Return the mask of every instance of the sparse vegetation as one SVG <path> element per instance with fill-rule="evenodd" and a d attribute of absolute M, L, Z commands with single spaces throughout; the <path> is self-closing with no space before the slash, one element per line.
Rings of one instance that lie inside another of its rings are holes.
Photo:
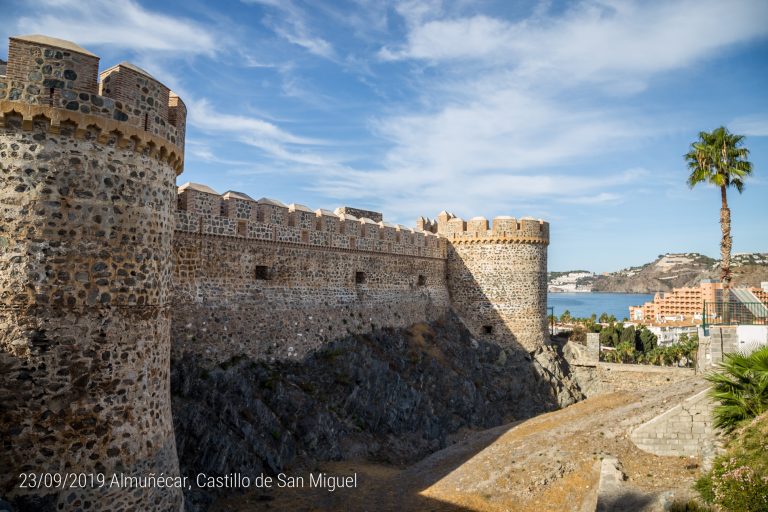
<path fill-rule="evenodd" d="M 676 501 L 671 504 L 669 508 L 669 512 L 710 512 L 712 511 L 711 507 L 701 504 L 694 500 L 689 500 L 685 501 Z"/>
<path fill-rule="evenodd" d="M 713 385 L 710 396 L 719 403 L 714 410 L 715 426 L 729 433 L 744 423 L 768 411 L 768 347 L 764 347 L 748 355 L 740 353 L 725 354 L 725 359 L 719 366 L 719 371 L 705 377 Z"/>
<path fill-rule="evenodd" d="M 728 445 L 726 453 L 716 459 L 712 470 L 697 481 L 696 488 L 704 501 L 718 506 L 720 510 L 732 512 L 763 512 L 768 510 L 768 459 L 765 455 L 768 451 L 768 412 L 764 414 L 737 430 Z"/>

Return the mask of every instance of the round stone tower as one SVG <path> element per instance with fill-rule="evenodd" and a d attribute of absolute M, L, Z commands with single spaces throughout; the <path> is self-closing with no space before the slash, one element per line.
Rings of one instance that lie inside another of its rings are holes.
<path fill-rule="evenodd" d="M 125 63 L 104 71 L 97 81 L 99 58 L 71 42 L 41 36 L 11 37 L 6 74 L 0 77 L 0 343 L 0 495 L 21 510 L 179 510 L 183 505 L 182 489 L 150 484 L 146 486 L 114 485 L 114 478 L 146 477 L 152 475 L 177 476 L 179 471 L 172 425 L 169 380 L 170 337 L 168 296 L 171 265 L 172 211 L 176 202 L 175 176 L 182 170 L 186 110 L 182 101 L 143 70 Z"/>
<path fill-rule="evenodd" d="M 447 268 L 449 292 L 453 304 L 472 333 L 479 339 L 496 342 L 511 348 L 533 351 L 547 342 L 547 248 L 549 241 L 549 224 L 543 221 L 526 218 L 518 220 L 511 217 L 496 217 L 490 230 L 486 218 L 476 217 L 466 222 L 444 211 L 438 217 L 435 224 L 437 231 L 449 240 Z"/>

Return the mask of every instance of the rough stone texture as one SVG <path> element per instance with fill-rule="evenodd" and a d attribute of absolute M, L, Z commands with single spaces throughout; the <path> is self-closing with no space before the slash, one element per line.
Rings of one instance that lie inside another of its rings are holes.
<path fill-rule="evenodd" d="M 401 327 L 442 314 L 450 304 L 455 307 L 476 338 L 533 351 L 546 344 L 546 249 L 548 242 L 548 223 L 528 219 L 496 218 L 493 230 L 487 230 L 487 221 L 470 221 L 471 231 L 420 231 L 352 216 L 348 207 L 332 213 L 264 198 L 257 201 L 242 193 L 231 191 L 222 196 L 206 185 L 188 183 L 180 187 L 176 214 L 174 301 L 179 304 L 174 315 L 174 354 L 189 350 L 219 361 L 240 353 L 259 358 L 301 356 L 338 336 L 369 331 L 375 326 Z M 453 218 L 445 226 L 459 225 Z M 376 213 L 354 210 L 361 214 Z"/>
<path fill-rule="evenodd" d="M 416 324 L 407 329 L 378 329 L 369 334 L 349 336 L 325 345 L 304 358 L 269 362 L 237 357 L 211 368 L 190 353 L 174 361 L 172 382 L 174 415 L 181 467 L 186 472 L 206 471 L 210 474 L 276 472 L 301 460 L 369 459 L 394 463 L 410 463 L 450 443 L 452 434 L 465 427 L 486 428 L 569 405 L 583 396 L 570 384 L 550 347 L 544 347 L 534 354 L 475 340 L 455 315 L 451 313 L 429 324 Z"/>
<path fill-rule="evenodd" d="M 366 210 L 346 206 L 335 209 L 335 213 L 346 214 L 351 215 L 358 218 L 362 218 L 364 217 L 372 220 L 375 222 L 379 222 L 383 221 L 383 215 L 382 213 Z"/>
<path fill-rule="evenodd" d="M 739 342 L 737 326 L 711 326 L 706 331 L 700 327 L 699 330 L 699 346 L 697 362 L 697 366 L 703 371 L 716 367 L 720 363 L 724 360 L 724 354 L 737 352 L 739 347 Z"/>
<path fill-rule="evenodd" d="M 215 361 L 223 361 L 239 354 L 266 360 L 300 357 L 334 339 L 348 334 L 369 332 L 376 327 L 403 327 L 444 314 L 449 307 L 445 279 L 445 263 L 443 259 L 345 250 L 294 243 L 279 243 L 263 240 L 193 234 L 176 231 L 173 247 L 175 261 L 173 285 L 175 305 L 172 324 L 174 358 L 191 351 Z M 365 272 L 364 283 L 356 282 L 356 272 Z"/>
<path fill-rule="evenodd" d="M 506 345 L 516 345 L 531 351 L 544 344 L 548 338 L 546 312 L 546 274 L 547 256 L 545 243 L 507 243 L 503 241 L 490 241 L 486 243 L 457 243 L 453 240 L 448 249 L 448 282 L 450 294 L 453 303 L 472 332 L 479 339 L 496 340 Z"/>
<path fill-rule="evenodd" d="M 584 355 L 586 359 L 595 363 L 599 362 L 600 348 L 600 344 L 599 333 L 587 333 L 586 350 Z"/>
<path fill-rule="evenodd" d="M 656 455 L 669 456 L 694 456 L 701 457 L 706 466 L 710 465 L 715 455 L 717 444 L 717 436 L 713 426 L 712 413 L 714 405 L 708 396 L 708 389 L 696 394 L 637 428 L 631 434 L 630 438 L 640 449 Z"/>
<path fill-rule="evenodd" d="M 133 136 L 136 130 L 171 143 L 172 147 L 164 149 L 169 154 L 174 151 L 179 159 L 183 155 L 186 113 L 186 108 L 180 98 L 137 68 L 116 67 L 107 71 L 105 77 L 115 80 L 101 95 L 97 81 L 99 57 L 54 47 L 37 41 L 11 38 L 6 76 L 0 76 L 0 100 L 6 100 L 22 104 L 55 107 L 66 113 L 78 113 L 116 121 L 119 125 L 103 125 L 98 119 L 93 122 L 99 126 L 109 126 L 105 133 L 116 128 Z M 162 142 L 153 141 L 156 150 L 162 151 Z M 120 70 L 121 80 L 117 80 L 116 70 Z"/>
<path fill-rule="evenodd" d="M 648 365 L 602 363 L 585 365 L 573 363 L 570 367 L 574 377 L 587 397 L 618 391 L 641 392 L 650 388 L 666 386 L 691 378 L 695 376 L 695 370 L 691 368 L 663 367 Z"/>
<path fill-rule="evenodd" d="M 120 123 L 80 111 L 62 121 L 63 110 L 33 102 L 34 97 L 0 101 L 0 374 L 0 439 L 0 492 L 21 510 L 67 509 L 102 510 L 179 510 L 183 502 L 180 490 L 93 488 L 19 490 L 19 472 L 54 473 L 77 472 L 145 476 L 152 472 L 176 476 L 178 469 L 170 405 L 170 318 L 169 299 L 176 167 L 166 152 L 158 151 L 154 136 L 127 141 L 109 131 Z M 65 53 L 27 44 L 11 53 L 9 67 L 22 68 L 15 60 L 19 54 L 35 56 L 38 50 L 44 58 L 60 59 L 68 70 Z M 86 90 L 84 85 L 76 84 L 59 92 Z"/>
<path fill-rule="evenodd" d="M 177 474 L 168 392 L 169 330 L 174 331 L 173 355 L 180 360 L 201 355 L 199 366 L 208 368 L 243 356 L 262 363 L 287 363 L 328 348 L 335 339 L 439 318 L 455 306 L 472 332 L 438 366 L 458 365 L 464 351 L 481 347 L 505 369 L 496 385 L 516 396 L 544 383 L 528 402 L 538 407 L 573 400 L 558 354 L 546 348 L 546 248 L 549 238 L 547 222 L 498 217 L 489 231 L 485 218 L 464 221 L 442 213 L 435 223 L 422 219 L 417 230 L 384 223 L 377 212 L 346 209 L 338 214 L 231 193 L 222 196 L 204 188 L 174 189 L 174 178 L 182 169 L 186 109 L 180 99 L 140 69 L 126 63 L 106 70 L 97 86 L 98 58 L 74 45 L 40 37 L 12 40 L 7 75 L 0 77 L 0 330 L 2 471 L 0 489 L 18 504 L 26 499 L 15 486 L 20 470 Z M 104 492 L 81 489 L 29 498 L 42 501 L 24 506 L 35 510 L 48 505 L 106 510 L 179 509 L 181 492 L 145 490 Z M 362 400 L 371 407 L 381 384 L 385 392 L 404 390 L 403 405 L 392 394 L 381 404 L 419 408 L 421 396 L 400 386 L 397 372 L 369 385 L 371 393 Z M 367 365 L 382 348 L 372 343 L 361 362 L 374 380 L 388 371 L 379 364 Z M 474 418 L 450 393 L 440 397 L 447 412 Z M 463 392 L 475 395 L 470 376 L 475 369 L 461 368 Z M 431 424 L 426 440 L 439 439 L 442 423 Z"/>

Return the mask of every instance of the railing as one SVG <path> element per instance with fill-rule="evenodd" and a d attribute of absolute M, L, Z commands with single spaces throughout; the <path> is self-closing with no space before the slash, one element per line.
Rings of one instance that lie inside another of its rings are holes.
<path fill-rule="evenodd" d="M 548 316 L 550 331 L 550 335 L 554 336 L 555 322 L 554 311 L 554 307 L 547 307 L 548 312 Z"/>
<path fill-rule="evenodd" d="M 738 301 L 718 302 L 709 302 L 705 301 L 703 307 L 702 318 L 703 328 L 714 325 L 768 325 L 768 306 L 761 302 L 742 302 Z"/>

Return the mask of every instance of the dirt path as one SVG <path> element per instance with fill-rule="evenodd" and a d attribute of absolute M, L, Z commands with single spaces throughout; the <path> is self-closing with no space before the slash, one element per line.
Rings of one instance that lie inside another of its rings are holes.
<path fill-rule="evenodd" d="M 637 502 L 653 511 L 653 496 L 672 489 L 685 496 L 699 473 L 698 460 L 678 457 L 659 457 L 640 451 L 628 438 L 630 430 L 707 386 L 702 380 L 690 379 L 667 387 L 653 388 L 641 393 L 619 392 L 591 398 L 562 410 L 539 416 L 533 419 L 480 432 L 467 432 L 461 441 L 407 468 L 395 468 L 355 462 L 327 463 L 311 470 L 337 475 L 357 475 L 357 488 L 332 491 L 317 488 L 271 489 L 267 492 L 252 492 L 219 501 L 212 510 L 238 512 L 272 510 L 318 511 L 325 510 L 437 511 L 570 511 L 593 510 L 601 458 L 610 455 L 618 458 L 627 476 L 626 488 L 636 493 Z M 308 472 L 295 471 L 290 475 L 303 475 L 308 483 Z"/>

